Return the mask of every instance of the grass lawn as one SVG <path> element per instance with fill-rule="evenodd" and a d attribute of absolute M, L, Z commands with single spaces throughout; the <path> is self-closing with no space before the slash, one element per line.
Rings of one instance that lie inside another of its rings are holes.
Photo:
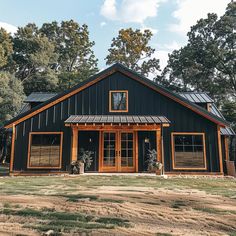
<path fill-rule="evenodd" d="M 88 235 L 202 235 L 236 235 L 236 180 L 231 178 L 213 178 L 200 177 L 196 178 L 184 177 L 162 178 L 154 176 L 99 176 L 86 175 L 77 177 L 65 176 L 37 177 L 0 177 L 0 234 L 16 234 L 20 232 L 24 235 L 39 235 L 52 229 L 53 235 L 77 235 L 82 232 Z"/>

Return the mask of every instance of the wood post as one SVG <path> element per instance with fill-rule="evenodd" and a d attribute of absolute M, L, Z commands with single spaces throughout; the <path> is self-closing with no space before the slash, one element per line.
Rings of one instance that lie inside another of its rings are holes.
<path fill-rule="evenodd" d="M 138 131 L 134 131 L 134 136 L 135 150 L 135 172 L 138 172 Z"/>
<path fill-rule="evenodd" d="M 71 157 L 71 161 L 75 161 L 77 160 L 78 146 L 78 128 L 76 126 L 72 126 L 72 144 Z"/>
<path fill-rule="evenodd" d="M 162 157 L 162 147 L 161 134 L 161 130 L 159 129 L 157 130 L 156 131 L 156 140 L 157 156 L 157 160 L 162 163 L 163 162 Z"/>
<path fill-rule="evenodd" d="M 220 173 L 223 174 L 223 161 L 222 152 L 222 148 L 221 137 L 220 126 L 217 126 L 217 130 L 218 142 L 218 151 L 219 161 Z"/>
<path fill-rule="evenodd" d="M 224 141 L 225 155 L 225 160 L 229 161 L 229 137 L 225 136 L 224 137 Z"/>
<path fill-rule="evenodd" d="M 15 147 L 15 126 L 13 123 L 12 130 L 12 136 L 11 145 L 11 149 L 10 164 L 10 172 L 14 171 L 13 170 L 14 157 Z"/>

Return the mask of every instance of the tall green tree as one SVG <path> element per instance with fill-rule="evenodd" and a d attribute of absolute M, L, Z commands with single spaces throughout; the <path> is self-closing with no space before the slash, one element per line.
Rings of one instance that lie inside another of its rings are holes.
<path fill-rule="evenodd" d="M 5 29 L 1 28 L 0 29 L 0 68 L 4 67 L 9 61 L 10 58 L 13 52 L 13 44 L 12 40 L 10 36 Z"/>
<path fill-rule="evenodd" d="M 13 65 L 16 77 L 23 81 L 36 74 L 37 72 L 44 71 L 57 61 L 58 56 L 55 52 L 54 44 L 50 42 L 48 38 L 39 31 L 38 27 L 34 24 L 28 24 L 24 27 L 19 28 L 13 39 L 14 48 L 13 57 L 14 64 Z"/>
<path fill-rule="evenodd" d="M 171 87 L 179 87 L 183 90 L 188 90 L 207 91 L 220 103 L 224 99 L 236 99 L 236 36 L 236 2 L 229 3 L 225 13 L 221 18 L 218 18 L 216 14 L 208 14 L 207 19 L 201 19 L 193 26 L 188 34 L 188 44 L 179 50 L 175 50 L 169 57 L 168 65 L 163 72 L 163 77 L 157 79 L 159 83 L 167 84 Z"/>
<path fill-rule="evenodd" d="M 0 126 L 2 126 L 4 121 L 8 120 L 14 117 L 17 113 L 21 107 L 23 100 L 25 96 L 24 94 L 22 82 L 21 81 L 17 79 L 12 75 L 7 72 L 0 72 Z"/>
<path fill-rule="evenodd" d="M 109 65 L 118 62 L 126 66 L 131 69 L 136 71 L 145 76 L 146 76 L 150 73 L 155 73 L 160 70 L 159 60 L 153 57 L 155 50 L 149 44 L 152 36 L 152 32 L 150 30 L 146 30 L 142 33 L 140 29 L 134 30 L 131 28 L 126 29 L 121 29 L 117 37 L 112 39 L 112 43 L 110 48 L 108 49 L 109 53 L 105 59 L 107 65 Z"/>
<path fill-rule="evenodd" d="M 63 21 L 59 24 L 55 22 L 43 24 L 42 28 L 40 30 L 55 46 L 56 52 L 59 56 L 57 62 L 57 63 L 54 67 L 60 74 L 59 78 L 60 78 L 59 84 L 61 89 L 70 87 L 79 82 L 86 79 L 97 72 L 98 72 L 97 61 L 92 48 L 95 43 L 90 40 L 88 26 L 84 24 L 85 25 L 80 26 L 77 22 L 71 21 Z"/>

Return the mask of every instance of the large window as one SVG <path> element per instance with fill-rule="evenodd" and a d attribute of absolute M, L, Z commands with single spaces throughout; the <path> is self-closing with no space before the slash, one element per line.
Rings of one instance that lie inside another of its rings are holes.
<path fill-rule="evenodd" d="M 172 133 L 172 153 L 173 169 L 189 169 L 191 170 L 206 169 L 206 164 L 205 143 L 205 137 L 203 133 Z"/>
<path fill-rule="evenodd" d="M 49 132 L 45 133 L 37 132 L 32 132 L 31 134 L 30 132 L 29 145 L 28 168 L 61 168 L 62 142 L 62 137 L 63 137 L 61 132 Z"/>
<path fill-rule="evenodd" d="M 110 91 L 109 98 L 109 111 L 112 112 L 128 112 L 128 91 Z"/>

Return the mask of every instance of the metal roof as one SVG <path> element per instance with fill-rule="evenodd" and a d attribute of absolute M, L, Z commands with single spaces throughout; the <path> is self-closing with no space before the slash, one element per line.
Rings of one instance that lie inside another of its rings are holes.
<path fill-rule="evenodd" d="M 34 92 L 30 94 L 24 101 L 25 102 L 44 102 L 56 96 L 57 94 L 57 93 L 41 92 Z"/>
<path fill-rule="evenodd" d="M 207 93 L 201 92 L 202 93 L 196 92 L 185 92 L 183 93 L 179 93 L 179 95 L 180 95 L 191 102 L 196 103 L 212 103 L 211 106 L 211 110 L 210 112 L 216 116 L 220 117 L 220 118 L 225 120 L 224 116 L 222 114 L 214 103 L 212 99 L 209 97 Z M 235 132 L 230 127 L 220 128 L 221 134 L 222 135 L 235 135 Z"/>
<path fill-rule="evenodd" d="M 179 95 L 190 101 L 194 103 L 212 103 L 214 102 L 213 99 L 210 98 L 207 93 L 201 92 L 181 92 L 183 93 L 179 93 Z"/>
<path fill-rule="evenodd" d="M 113 115 L 115 116 L 107 115 L 72 115 L 64 122 L 67 124 L 101 124 L 103 123 L 108 124 L 112 123 L 112 124 L 116 123 L 117 124 L 121 123 L 124 124 L 157 124 L 170 123 L 170 122 L 166 117 L 162 116 L 139 116 Z"/>
<path fill-rule="evenodd" d="M 228 127 L 224 128 L 219 129 L 221 130 L 221 134 L 224 135 L 235 135 L 235 133 L 232 128 Z M 222 118 L 223 119 L 225 119 L 221 112 L 219 111 L 215 104 L 212 104 L 211 108 L 211 112 L 215 115 Z"/>

